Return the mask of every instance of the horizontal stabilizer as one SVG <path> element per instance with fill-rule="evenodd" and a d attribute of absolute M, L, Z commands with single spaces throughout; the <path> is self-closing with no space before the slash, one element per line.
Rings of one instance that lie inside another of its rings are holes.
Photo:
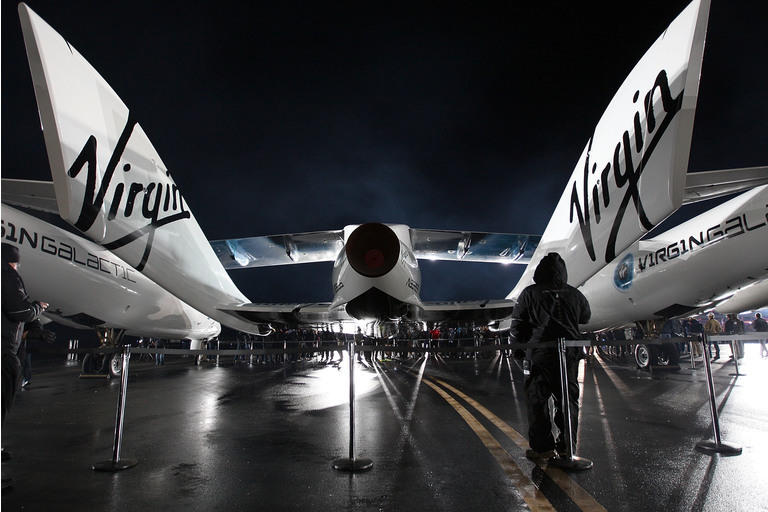
<path fill-rule="evenodd" d="M 515 301 L 503 299 L 498 300 L 466 301 L 438 302 L 423 302 L 423 309 L 420 320 L 437 322 L 444 321 L 468 321 L 479 322 L 483 321 L 487 322 L 504 319 L 511 316 L 515 303 Z"/>
<path fill-rule="evenodd" d="M 685 195 L 683 203 L 688 204 L 736 193 L 740 193 L 760 185 L 768 184 L 768 166 L 759 167 L 743 168 L 702 172 L 688 173 L 686 177 Z"/>
<path fill-rule="evenodd" d="M 53 182 L 29 180 L 9 179 L 2 179 L 2 202 L 11 205 L 25 207 L 58 215 L 59 214 Z"/>

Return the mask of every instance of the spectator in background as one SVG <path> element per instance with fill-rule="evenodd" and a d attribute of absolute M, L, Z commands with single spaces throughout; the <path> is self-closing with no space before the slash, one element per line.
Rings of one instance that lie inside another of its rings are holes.
<path fill-rule="evenodd" d="M 723 328 L 719 321 L 715 318 L 713 313 L 709 313 L 707 321 L 704 326 L 704 332 L 708 335 L 707 340 L 709 356 L 712 361 L 719 359 L 720 355 L 719 343 L 711 341 L 709 337 L 711 335 L 723 334 Z M 712 348 L 714 344 L 716 357 L 712 358 Z"/>
<path fill-rule="evenodd" d="M 755 320 L 752 325 L 756 332 L 768 332 L 768 324 L 762 317 L 760 313 L 755 313 Z M 760 339 L 761 349 L 761 357 L 768 357 L 768 348 L 766 348 L 766 343 L 765 339 Z"/>
<path fill-rule="evenodd" d="M 728 314 L 724 329 L 725 334 L 736 334 L 734 335 L 744 334 L 744 323 L 738 318 L 736 314 Z M 731 357 L 740 359 L 743 358 L 743 341 L 739 340 L 734 340 L 732 345 L 734 353 Z"/>

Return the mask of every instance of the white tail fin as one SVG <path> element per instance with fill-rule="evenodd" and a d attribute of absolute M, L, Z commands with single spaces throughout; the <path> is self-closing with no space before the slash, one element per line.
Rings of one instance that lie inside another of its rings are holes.
<path fill-rule="evenodd" d="M 169 172 L 143 130 L 117 95 L 93 67 L 53 29 L 25 5 L 20 3 L 19 12 L 60 214 L 66 220 L 95 241 L 116 254 L 172 293 L 213 318 L 238 329 L 254 331 L 254 327 L 218 310 L 220 306 L 228 306 L 249 302 L 237 288 L 219 262 Z"/>
<path fill-rule="evenodd" d="M 710 0 L 695 0 L 673 21 L 632 70 L 611 101 L 596 126 L 572 174 L 526 272 L 509 297 L 516 297 L 532 280 L 534 270 L 540 259 L 549 252 L 559 252 L 567 263 L 570 284 L 579 285 L 625 249 L 682 205 Z"/>

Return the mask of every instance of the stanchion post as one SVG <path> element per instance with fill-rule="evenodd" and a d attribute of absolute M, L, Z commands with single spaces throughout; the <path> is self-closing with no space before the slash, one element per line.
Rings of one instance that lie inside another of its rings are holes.
<path fill-rule="evenodd" d="M 702 451 L 720 453 L 728 455 L 738 455 L 742 453 L 742 448 L 736 445 L 722 442 L 721 438 L 715 393 L 711 369 L 711 364 L 708 357 L 706 357 L 706 350 L 707 336 L 705 333 L 702 337 L 703 350 L 705 350 L 704 365 L 706 376 L 713 429 L 714 441 L 704 440 L 697 443 L 696 448 Z"/>
<path fill-rule="evenodd" d="M 130 352 L 130 345 L 125 345 L 123 353 L 121 383 L 116 414 L 113 447 L 113 455 L 111 460 L 97 463 L 92 465 L 91 469 L 96 471 L 113 472 L 119 471 L 130 468 L 136 465 L 138 461 L 131 459 L 121 459 L 120 457 L 124 420 L 124 415 L 126 400 Z"/>
<path fill-rule="evenodd" d="M 584 470 L 592 468 L 593 464 L 591 460 L 574 455 L 574 445 L 573 441 L 568 384 L 566 349 L 565 339 L 560 338 L 558 344 L 561 388 L 562 403 L 560 408 L 563 415 L 564 432 L 561 433 L 566 443 L 566 457 L 555 457 L 549 460 L 548 464 L 561 468 L 571 470 Z"/>
<path fill-rule="evenodd" d="M 337 470 L 351 472 L 359 472 L 371 469 L 373 465 L 373 460 L 364 458 L 360 459 L 355 458 L 354 449 L 355 425 L 355 417 L 354 413 L 355 405 L 354 376 L 354 353 L 355 349 L 354 344 L 354 337 L 348 343 L 349 365 L 349 407 L 350 411 L 349 434 L 349 457 L 338 459 L 334 461 L 332 467 Z"/>

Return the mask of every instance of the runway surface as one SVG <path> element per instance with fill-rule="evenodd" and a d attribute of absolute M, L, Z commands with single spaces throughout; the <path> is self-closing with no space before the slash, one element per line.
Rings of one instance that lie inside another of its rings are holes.
<path fill-rule="evenodd" d="M 742 456 L 707 455 L 694 449 L 698 441 L 713 437 L 704 369 L 690 370 L 686 361 L 680 371 L 654 371 L 652 375 L 627 364 L 593 358 L 581 364 L 582 398 L 577 453 L 594 461 L 593 470 L 570 473 L 525 459 L 527 433 L 522 372 L 513 361 L 499 354 L 487 359 L 444 360 L 441 356 L 368 364 L 356 363 L 356 456 L 370 458 L 375 464 L 370 471 L 353 475 L 333 470 L 331 462 L 349 452 L 348 368 L 346 364 L 306 361 L 279 366 L 236 364 L 229 358 L 195 367 L 191 358 L 168 358 L 161 368 L 134 355 L 130 365 L 122 456 L 140 461 L 135 467 L 116 474 L 93 472 L 90 464 L 111 459 L 119 380 L 78 379 L 79 368 L 60 362 L 37 369 L 30 387 L 20 393 L 2 431 L 2 442 L 13 458 L 2 464 L 3 477 L 12 476 L 15 487 L 2 495 L 2 510 L 193 510 L 504 511 L 767 510 L 768 404 L 768 359 L 760 359 L 758 345 L 749 345 L 740 370 L 747 375 L 734 378 L 727 347 L 713 367 L 723 440 L 743 446 Z"/>

